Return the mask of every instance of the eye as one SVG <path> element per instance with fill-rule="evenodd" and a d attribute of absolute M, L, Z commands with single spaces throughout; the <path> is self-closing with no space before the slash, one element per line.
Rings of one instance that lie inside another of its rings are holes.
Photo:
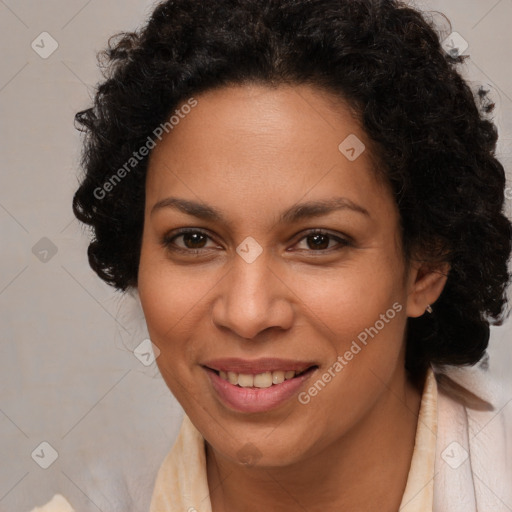
<path fill-rule="evenodd" d="M 306 252 L 309 248 L 311 252 L 322 252 L 329 251 L 333 248 L 329 246 L 332 241 L 336 241 L 340 247 L 337 248 L 339 249 L 350 245 L 349 240 L 319 229 L 315 229 L 307 233 L 304 237 L 299 240 L 299 243 L 305 240 L 307 245 Z"/>
<path fill-rule="evenodd" d="M 215 247 L 207 247 L 208 240 L 212 239 L 208 233 L 197 229 L 184 228 L 167 235 L 162 240 L 162 245 L 166 248 L 173 251 L 184 252 L 190 254 L 198 254 L 203 250 L 207 250 Z M 315 229 L 310 231 L 299 240 L 298 245 L 304 240 L 307 247 L 298 249 L 299 251 L 314 252 L 329 252 L 333 249 L 332 242 L 337 242 L 338 248 L 333 250 L 338 250 L 344 247 L 351 245 L 350 241 L 344 238 L 319 229 Z M 175 243 L 181 238 L 182 245 Z"/>
<path fill-rule="evenodd" d="M 171 235 L 164 236 L 162 243 L 163 246 L 171 250 L 193 253 L 198 253 L 203 249 L 210 249 L 204 245 L 206 245 L 207 241 L 210 237 L 207 233 L 196 229 L 182 229 Z M 174 242 L 181 238 L 182 240 L 183 246 L 177 245 Z"/>

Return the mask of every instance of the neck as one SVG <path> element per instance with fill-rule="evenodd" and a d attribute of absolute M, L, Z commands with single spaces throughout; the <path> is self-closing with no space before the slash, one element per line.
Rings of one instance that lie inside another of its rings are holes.
<path fill-rule="evenodd" d="M 408 380 L 403 372 L 386 390 L 372 409 L 362 421 L 326 449 L 298 463 L 284 467 L 246 467 L 227 459 L 207 445 L 207 473 L 213 512 L 230 512 L 240 510 L 247 512 L 259 512 L 263 509 L 284 512 L 300 509 L 311 511 L 351 510 L 378 510 L 382 512 L 397 512 L 406 484 L 414 446 L 422 390 Z"/>

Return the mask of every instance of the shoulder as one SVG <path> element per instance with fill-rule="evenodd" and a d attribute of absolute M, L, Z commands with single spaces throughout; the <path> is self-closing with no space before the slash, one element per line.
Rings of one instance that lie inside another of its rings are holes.
<path fill-rule="evenodd" d="M 507 395 L 505 383 L 499 382 L 488 370 L 488 359 L 484 358 L 479 364 L 471 367 L 452 367 L 434 368 L 438 389 L 438 419 L 436 473 L 438 493 L 458 496 L 460 501 L 461 492 L 474 496 L 474 503 L 465 503 L 466 510 L 476 510 L 483 505 L 485 510 L 512 510 L 512 417 L 512 403 L 509 389 Z"/>
<path fill-rule="evenodd" d="M 55 494 L 49 502 L 42 506 L 33 508 L 30 512 L 76 512 L 69 503 L 63 496 L 59 494 Z"/>

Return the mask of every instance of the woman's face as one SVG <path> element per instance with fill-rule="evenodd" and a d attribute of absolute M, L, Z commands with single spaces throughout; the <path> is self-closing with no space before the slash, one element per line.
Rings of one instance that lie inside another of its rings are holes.
<path fill-rule="evenodd" d="M 197 95 L 197 105 L 187 110 L 151 153 L 147 176 L 145 218 L 138 282 L 138 288 L 152 342 L 161 350 L 156 362 L 167 385 L 216 453 L 232 461 L 274 466 L 290 464 L 320 452 L 364 422 L 390 389 L 404 390 L 404 330 L 407 317 L 421 314 L 410 298 L 414 279 L 406 272 L 401 254 L 398 211 L 390 191 L 373 176 L 366 135 L 342 103 L 336 103 L 318 90 L 307 86 L 270 88 L 263 86 L 234 86 Z"/>

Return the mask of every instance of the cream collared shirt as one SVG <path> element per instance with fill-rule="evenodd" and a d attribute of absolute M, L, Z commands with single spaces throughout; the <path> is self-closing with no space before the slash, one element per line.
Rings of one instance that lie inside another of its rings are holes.
<path fill-rule="evenodd" d="M 205 442 L 203 438 L 185 414 L 178 437 L 173 447 L 165 458 L 158 472 L 154 488 L 149 512 L 212 512 L 206 470 Z M 433 370 L 429 368 L 426 376 L 419 413 L 414 449 L 407 481 L 399 512 L 432 512 L 434 483 L 437 427 L 437 385 Z M 35 508 L 30 512 L 75 512 L 69 503 L 60 494 L 56 494 L 45 506 Z"/>

